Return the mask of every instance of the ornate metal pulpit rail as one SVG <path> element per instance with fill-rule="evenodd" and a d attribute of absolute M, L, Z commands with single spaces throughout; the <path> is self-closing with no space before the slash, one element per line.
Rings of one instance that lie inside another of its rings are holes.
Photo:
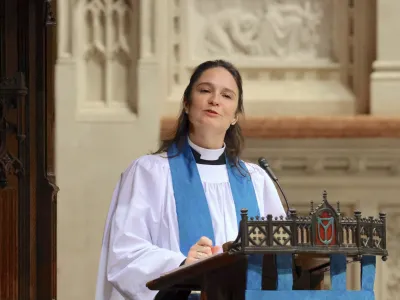
<path fill-rule="evenodd" d="M 357 257 L 365 255 L 380 256 L 385 261 L 388 255 L 386 247 L 386 213 L 380 213 L 378 218 L 370 217 L 366 218 L 362 216 L 360 211 L 354 211 L 354 217 L 341 216 L 339 201 L 335 210 L 328 202 L 326 192 L 323 192 L 323 202 L 314 209 L 312 201 L 309 216 L 298 216 L 295 209 L 291 209 L 289 216 L 274 217 L 270 214 L 266 217 L 249 217 L 245 208 L 241 210 L 242 217 L 238 236 L 229 249 L 230 253 L 239 252 L 246 254 L 266 253 L 286 253 L 335 254 L 343 254 Z"/>

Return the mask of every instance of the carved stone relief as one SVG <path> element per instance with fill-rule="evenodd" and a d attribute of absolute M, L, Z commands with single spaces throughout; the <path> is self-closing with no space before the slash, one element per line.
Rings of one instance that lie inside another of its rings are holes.
<path fill-rule="evenodd" d="M 168 20 L 167 38 L 165 40 L 168 45 L 167 86 L 167 104 L 164 109 L 165 116 L 175 114 L 178 109 L 183 82 L 187 81 L 196 66 L 205 60 L 221 58 L 231 61 L 239 68 L 246 88 L 246 99 L 251 105 L 247 115 L 260 116 L 264 114 L 283 115 L 349 115 L 354 113 L 354 95 L 341 81 L 341 65 L 337 63 L 333 46 L 338 39 L 332 23 L 342 12 L 335 1 L 321 0 L 189 0 L 186 1 L 172 1 L 167 10 Z M 348 47 L 342 43 L 341 48 Z"/>
<path fill-rule="evenodd" d="M 242 0 L 231 1 L 219 0 L 193 0 L 195 5 L 190 18 L 190 24 L 192 39 L 191 43 L 196 57 L 219 56 L 238 57 L 258 57 L 275 59 L 300 60 L 330 59 L 331 17 L 330 10 L 332 1 L 322 0 Z"/>
<path fill-rule="evenodd" d="M 136 64 L 139 54 L 137 48 L 138 26 L 137 21 L 138 9 L 136 1 L 124 0 L 84 0 L 79 7 L 81 19 L 84 23 L 83 30 L 78 32 L 80 44 L 80 55 L 82 55 L 81 68 L 84 75 L 79 82 L 82 90 L 82 104 L 84 108 L 101 108 L 130 107 L 132 111 L 136 111 L 134 82 L 136 82 Z"/>

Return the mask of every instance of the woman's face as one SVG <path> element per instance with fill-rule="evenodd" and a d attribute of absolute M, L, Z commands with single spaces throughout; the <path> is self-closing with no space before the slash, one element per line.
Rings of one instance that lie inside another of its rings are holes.
<path fill-rule="evenodd" d="M 217 67 L 206 70 L 193 85 L 191 93 L 191 102 L 190 106 L 186 106 L 186 110 L 190 121 L 195 130 L 202 129 L 211 130 L 216 133 L 225 133 L 230 126 L 237 122 L 238 93 L 238 88 L 235 80 L 229 71 L 221 67 Z"/>

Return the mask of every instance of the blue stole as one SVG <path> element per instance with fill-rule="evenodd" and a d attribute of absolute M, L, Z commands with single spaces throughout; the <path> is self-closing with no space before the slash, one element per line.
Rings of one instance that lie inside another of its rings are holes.
<path fill-rule="evenodd" d="M 215 240 L 211 217 L 207 201 L 201 180 L 193 154 L 186 137 L 182 152 L 177 155 L 178 151 L 177 146 L 174 144 L 167 150 L 176 206 L 176 210 L 179 230 L 180 248 L 182 254 L 187 255 L 191 247 L 203 236 L 210 238 L 215 246 Z M 238 225 L 241 219 L 240 210 L 247 207 L 249 216 L 259 216 L 260 214 L 255 192 L 254 187 L 246 166 L 242 161 L 239 161 L 243 174 L 226 159 L 228 175 L 235 206 Z"/>

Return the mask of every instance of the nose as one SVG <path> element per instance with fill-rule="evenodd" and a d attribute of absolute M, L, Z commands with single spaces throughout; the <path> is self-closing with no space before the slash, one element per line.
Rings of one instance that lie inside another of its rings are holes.
<path fill-rule="evenodd" d="M 218 106 L 220 102 L 219 95 L 216 93 L 211 93 L 210 95 L 209 102 L 208 100 L 209 104 L 210 104 L 214 106 Z"/>

